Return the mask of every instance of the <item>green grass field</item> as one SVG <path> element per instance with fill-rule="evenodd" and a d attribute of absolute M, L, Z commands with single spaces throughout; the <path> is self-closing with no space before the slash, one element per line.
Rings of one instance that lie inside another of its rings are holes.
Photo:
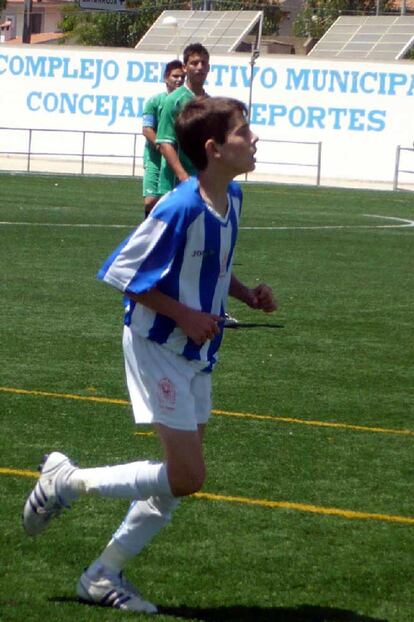
<path fill-rule="evenodd" d="M 247 326 L 227 331 L 214 379 L 214 412 L 206 438 L 207 481 L 201 495 L 183 501 L 172 522 L 129 568 L 128 576 L 161 610 L 158 621 L 187 620 L 214 622 L 414 622 L 413 406 L 414 198 L 411 194 L 245 184 L 245 201 L 234 272 L 249 284 L 268 282 L 275 290 L 281 309 L 268 317 L 231 300 L 229 311 Z M 129 179 L 4 175 L 0 176 L 1 246 L 0 316 L 2 357 L 0 389 L 2 431 L 0 468 L 1 508 L 0 621 L 5 622 L 101 622 L 146 617 L 83 605 L 76 600 L 75 584 L 84 567 L 99 554 L 126 511 L 128 503 L 94 498 L 82 499 L 36 541 L 25 536 L 19 518 L 24 501 L 35 482 L 34 473 L 44 451 L 61 450 L 85 467 L 160 456 L 155 436 L 136 434 L 127 402 L 121 349 L 122 309 L 120 295 L 94 278 L 103 260 L 142 218 L 139 182 Z"/>

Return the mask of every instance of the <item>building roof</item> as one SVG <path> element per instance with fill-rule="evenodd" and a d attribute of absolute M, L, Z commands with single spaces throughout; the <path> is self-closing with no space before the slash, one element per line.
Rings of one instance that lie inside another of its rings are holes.
<path fill-rule="evenodd" d="M 405 4 L 407 12 L 408 11 L 414 11 L 414 0 L 405 0 Z M 401 7 L 403 3 L 402 0 L 393 0 L 392 5 L 392 7 L 396 10 L 401 10 Z"/>
<path fill-rule="evenodd" d="M 53 33 L 44 33 L 32 34 L 30 40 L 30 44 L 36 44 L 53 43 L 64 37 L 64 33 L 51 32 Z M 22 37 L 16 37 L 1 44 L 2 46 L 7 45 L 18 45 L 22 44 Z"/>
<path fill-rule="evenodd" d="M 74 4 L 74 0 L 32 0 L 34 5 L 35 4 L 50 6 L 59 6 L 63 5 Z M 7 0 L 7 7 L 18 6 L 24 6 L 25 0 Z"/>

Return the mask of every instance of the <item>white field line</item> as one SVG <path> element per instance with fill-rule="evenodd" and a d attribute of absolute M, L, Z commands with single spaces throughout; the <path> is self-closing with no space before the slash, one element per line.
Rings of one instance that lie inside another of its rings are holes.
<path fill-rule="evenodd" d="M 292 226 L 270 227 L 240 227 L 240 229 L 249 230 L 301 230 L 350 229 L 370 229 L 401 228 L 410 228 L 414 227 L 414 220 L 404 219 L 396 217 L 376 215 L 372 214 L 362 214 L 363 217 L 384 219 L 398 222 L 398 224 L 377 225 L 332 225 L 310 226 Z"/>
<path fill-rule="evenodd" d="M 291 226 L 257 226 L 245 227 L 241 226 L 239 230 L 319 230 L 364 229 L 408 228 L 414 228 L 414 220 L 405 219 L 397 217 L 385 216 L 370 214 L 362 214 L 362 216 L 370 218 L 376 218 L 389 220 L 398 222 L 391 224 L 355 225 L 339 225 Z M 77 228 L 104 228 L 127 229 L 132 230 L 136 225 L 107 224 L 97 223 L 49 223 L 0 221 L 0 226 L 27 226 L 50 227 Z"/>
<path fill-rule="evenodd" d="M 28 222 L 20 222 L 4 221 L 0 221 L 0 226 L 5 226 L 9 225 L 14 226 L 53 227 L 78 228 L 115 228 L 120 229 L 124 228 L 132 230 L 136 225 L 105 224 L 93 223 L 50 223 Z"/>

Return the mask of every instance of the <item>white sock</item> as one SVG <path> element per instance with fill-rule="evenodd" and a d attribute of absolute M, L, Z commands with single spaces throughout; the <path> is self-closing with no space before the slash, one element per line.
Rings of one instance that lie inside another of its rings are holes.
<path fill-rule="evenodd" d="M 153 496 L 146 500 L 139 500 L 132 503 L 124 520 L 112 538 L 125 550 L 129 551 L 132 557 L 137 555 L 171 519 L 172 512 L 179 505 L 180 500 L 171 496 Z"/>
<path fill-rule="evenodd" d="M 124 520 L 103 552 L 89 567 L 87 573 L 93 579 L 112 572 L 118 574 L 122 571 L 129 561 L 139 553 L 171 519 L 171 513 L 178 505 L 180 500 L 170 496 L 152 497 L 146 501 L 139 500 L 132 503 Z"/>
<path fill-rule="evenodd" d="M 77 494 L 90 494 L 94 493 L 110 497 L 136 499 L 147 499 L 152 495 L 156 496 L 160 495 L 172 496 L 168 480 L 166 465 L 162 463 L 156 463 L 148 461 L 140 461 L 131 463 L 119 465 L 86 469 L 75 469 L 66 482 L 62 483 L 62 495 L 73 497 Z"/>
<path fill-rule="evenodd" d="M 91 579 L 95 579 L 103 575 L 112 574 L 119 574 L 128 562 L 134 556 L 124 549 L 115 541 L 112 538 L 100 556 L 91 564 L 87 570 L 88 575 Z"/>

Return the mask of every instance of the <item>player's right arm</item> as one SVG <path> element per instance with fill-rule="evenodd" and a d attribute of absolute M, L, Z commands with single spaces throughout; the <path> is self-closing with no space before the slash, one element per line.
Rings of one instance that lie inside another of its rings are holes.
<path fill-rule="evenodd" d="M 184 333 L 198 345 L 203 345 L 206 341 L 214 338 L 220 331 L 219 325 L 220 317 L 216 315 L 193 309 L 162 292 L 155 287 L 150 290 L 140 294 L 128 293 L 128 297 L 134 301 L 147 307 L 159 314 L 161 314 L 171 319 L 182 329 Z"/>
<path fill-rule="evenodd" d="M 156 143 L 156 133 L 152 127 L 143 127 L 142 131 L 143 135 L 151 144 L 154 148 L 158 148 L 158 146 Z"/>
<path fill-rule="evenodd" d="M 157 118 L 157 111 L 158 97 L 154 96 L 147 100 L 144 109 L 143 114 L 142 131 L 143 135 L 154 148 L 157 148 L 156 141 L 156 131 L 158 119 Z"/>
<path fill-rule="evenodd" d="M 172 320 L 191 339 L 199 346 L 220 332 L 219 324 L 220 320 L 219 316 L 190 307 L 158 289 L 158 284 L 161 279 L 165 278 L 172 268 L 174 259 L 185 241 L 188 227 L 188 218 L 179 198 L 172 193 L 170 198 L 160 202 L 157 211 L 157 217 L 147 219 L 127 238 L 118 247 L 106 260 L 97 275 L 99 279 L 121 291 L 130 299 Z M 174 203 L 180 204 L 180 209 L 176 208 Z"/>
<path fill-rule="evenodd" d="M 182 165 L 177 152 L 174 145 L 170 143 L 158 143 L 160 151 L 163 156 L 179 181 L 183 181 L 189 178 L 188 174 Z"/>

